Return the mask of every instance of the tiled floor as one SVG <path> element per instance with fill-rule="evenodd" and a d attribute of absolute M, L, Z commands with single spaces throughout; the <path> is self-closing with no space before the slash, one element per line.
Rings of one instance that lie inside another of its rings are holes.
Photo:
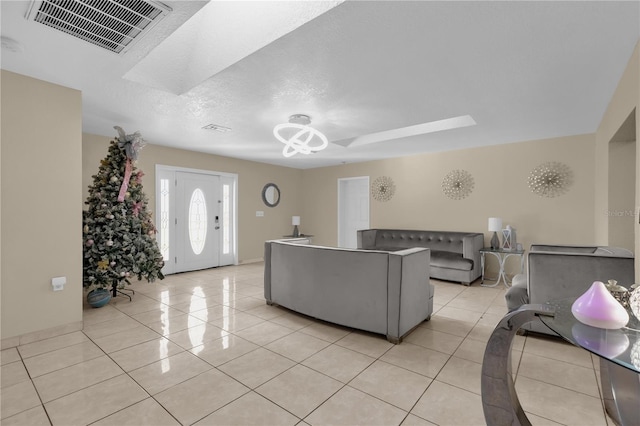
<path fill-rule="evenodd" d="M 101 309 L 84 309 L 84 330 L 4 350 L 1 355 L 1 421 L 3 425 L 207 425 L 212 424 L 235 425 L 320 425 L 484 425 L 480 393 L 480 374 L 484 346 L 493 328 L 506 311 L 503 288 L 482 288 L 477 282 L 470 287 L 435 281 L 435 314 L 396 346 L 377 336 L 316 321 L 281 308 L 266 305 L 262 296 L 263 264 L 251 264 L 173 275 L 156 284 L 140 283 L 133 286 L 136 292 L 133 302 L 121 297 Z M 537 425 L 607 425 L 599 390 L 596 361 L 585 351 L 549 338 L 518 336 L 514 346 L 513 361 L 517 392 L 530 420 Z"/>

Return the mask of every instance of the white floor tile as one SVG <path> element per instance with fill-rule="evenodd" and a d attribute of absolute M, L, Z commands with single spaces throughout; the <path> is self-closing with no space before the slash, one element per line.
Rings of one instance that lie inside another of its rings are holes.
<path fill-rule="evenodd" d="M 148 425 L 209 424 L 242 425 L 263 424 L 284 425 L 353 424 L 414 425 L 484 425 L 479 379 L 485 346 L 496 324 L 506 312 L 505 289 L 468 286 L 434 280 L 435 302 L 431 320 L 421 324 L 398 345 L 391 345 L 384 337 L 320 321 L 263 302 L 263 264 L 256 263 L 171 275 L 158 284 L 135 283 L 133 302 L 121 298 L 100 309 L 84 309 L 84 330 L 3 350 L 0 356 L 2 363 L 1 415 L 3 425 L 42 424 Z M 533 336 L 517 336 L 513 343 L 512 366 L 520 401 L 533 425 L 608 424 L 599 394 L 598 360 L 585 351 L 555 339 Z"/>

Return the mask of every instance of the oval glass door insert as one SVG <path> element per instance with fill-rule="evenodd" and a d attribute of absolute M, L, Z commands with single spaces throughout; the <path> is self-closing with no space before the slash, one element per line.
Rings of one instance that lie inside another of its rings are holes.
<path fill-rule="evenodd" d="M 189 207 L 189 224 L 188 224 L 191 247 L 194 253 L 198 255 L 203 251 L 205 244 L 207 232 L 207 211 L 205 197 L 203 192 L 200 188 L 196 188 L 192 194 Z"/>

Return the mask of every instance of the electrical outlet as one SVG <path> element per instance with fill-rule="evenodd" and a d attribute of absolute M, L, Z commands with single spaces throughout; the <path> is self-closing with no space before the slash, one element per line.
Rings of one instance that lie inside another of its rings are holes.
<path fill-rule="evenodd" d="M 56 278 L 52 278 L 51 282 L 53 289 L 53 291 L 62 291 L 64 288 L 65 283 L 66 285 L 66 277 L 54 277 Z"/>
<path fill-rule="evenodd" d="M 264 211 L 256 211 L 256 217 L 264 217 Z"/>

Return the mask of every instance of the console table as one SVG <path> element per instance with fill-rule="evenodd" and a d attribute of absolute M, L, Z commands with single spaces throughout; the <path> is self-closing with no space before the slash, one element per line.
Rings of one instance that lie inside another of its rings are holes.
<path fill-rule="evenodd" d="M 588 326 L 579 322 L 570 311 L 575 298 L 570 298 L 538 305 L 524 305 L 519 309 L 506 315 L 495 328 L 487 344 L 484 355 L 481 380 L 481 390 L 484 414 L 487 425 L 531 425 L 520 404 L 515 389 L 511 372 L 511 348 L 514 336 L 520 327 L 529 321 L 540 321 L 567 341 L 600 357 L 600 374 L 606 411 L 617 424 L 623 426 L 638 424 L 640 417 L 640 340 L 640 321 L 630 313 L 630 320 L 626 327 L 618 330 L 606 330 Z"/>
<path fill-rule="evenodd" d="M 481 280 L 481 286 L 488 287 L 496 287 L 500 282 L 502 280 L 505 286 L 509 287 L 505 271 L 505 264 L 507 259 L 511 256 L 518 256 L 520 259 L 520 273 L 522 273 L 524 269 L 524 255 L 525 251 L 516 249 L 508 250 L 498 248 L 498 249 L 487 247 L 480 249 L 481 257 L 481 269 L 482 273 Z M 499 272 L 495 284 L 489 285 L 484 285 L 485 275 L 485 254 L 491 254 L 497 258 L 499 266 Z"/>
<path fill-rule="evenodd" d="M 309 239 L 309 242 L 311 242 L 311 238 L 315 236 L 314 235 L 302 234 L 297 235 L 299 236 L 289 235 L 285 235 L 282 237 L 287 238 L 305 238 Z"/>

